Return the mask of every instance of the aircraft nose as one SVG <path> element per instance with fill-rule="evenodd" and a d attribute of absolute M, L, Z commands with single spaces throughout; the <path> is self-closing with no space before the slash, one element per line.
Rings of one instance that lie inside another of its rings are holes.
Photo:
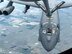
<path fill-rule="evenodd" d="M 48 52 L 54 49 L 56 45 L 56 44 L 58 41 L 53 39 L 52 41 L 52 39 L 50 40 L 44 39 L 44 41 L 41 41 L 43 48 Z"/>
<path fill-rule="evenodd" d="M 49 52 L 54 48 L 48 47 L 47 47 L 46 51 Z"/>
<path fill-rule="evenodd" d="M 41 43 L 44 49 L 49 52 L 50 51 L 54 49 L 59 39 L 59 35 L 60 31 L 56 25 L 52 24 L 50 25 L 52 25 L 52 29 L 50 29 L 48 28 L 48 24 L 45 24 L 43 28 L 42 26 L 39 31 L 39 40 Z"/>
<path fill-rule="evenodd" d="M 45 47 L 43 48 L 48 52 L 50 52 L 54 47 L 47 45 L 49 46 Z"/>

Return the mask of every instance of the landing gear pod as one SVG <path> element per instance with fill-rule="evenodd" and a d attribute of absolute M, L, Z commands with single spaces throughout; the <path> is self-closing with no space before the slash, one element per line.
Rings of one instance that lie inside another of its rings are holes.
<path fill-rule="evenodd" d="M 54 14 L 53 17 L 49 18 L 44 14 L 46 13 L 44 13 L 41 20 L 40 24 L 39 35 L 39 40 L 46 51 L 51 51 L 56 45 L 59 40 L 60 32 L 59 20 L 57 16 L 57 13 L 52 13 Z M 56 14 L 56 15 L 55 16 L 55 14 Z"/>

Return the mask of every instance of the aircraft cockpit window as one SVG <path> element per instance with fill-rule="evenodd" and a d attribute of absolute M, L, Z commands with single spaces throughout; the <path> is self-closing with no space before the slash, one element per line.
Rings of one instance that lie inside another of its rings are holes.
<path fill-rule="evenodd" d="M 47 31 L 47 33 L 52 33 L 52 29 L 50 28 L 48 28 Z"/>

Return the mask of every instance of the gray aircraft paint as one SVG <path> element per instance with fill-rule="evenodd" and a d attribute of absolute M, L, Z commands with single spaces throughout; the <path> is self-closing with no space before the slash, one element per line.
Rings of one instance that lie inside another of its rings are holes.
<path fill-rule="evenodd" d="M 55 12 L 54 12 L 52 16 L 50 17 L 52 18 L 48 18 L 45 14 L 43 11 L 43 13 L 40 24 L 39 35 L 39 40 L 44 48 L 48 51 L 51 51 L 56 45 L 59 40 L 60 30 L 59 19 L 57 11 Z M 54 8 L 52 7 L 56 4 L 55 3 L 54 4 L 55 0 L 48 0 L 54 2 L 49 4 L 51 5 L 50 8 Z M 47 33 L 47 29 L 50 28 L 52 29 L 52 33 L 51 34 Z M 48 41 L 48 39 L 49 39 L 49 40 Z"/>

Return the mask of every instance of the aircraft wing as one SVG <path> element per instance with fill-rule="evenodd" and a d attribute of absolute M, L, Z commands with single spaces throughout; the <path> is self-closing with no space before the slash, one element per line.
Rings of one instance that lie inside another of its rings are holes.
<path fill-rule="evenodd" d="M 65 8 L 72 7 L 72 1 L 67 2 L 69 1 L 65 1 L 65 3 L 59 8 L 62 9 L 60 8 Z M 56 5 L 57 5 L 62 1 L 58 2 L 57 3 Z"/>
<path fill-rule="evenodd" d="M 61 8 L 65 8 L 72 7 L 72 2 L 67 2 L 62 6 L 61 7 Z"/>
<path fill-rule="evenodd" d="M 18 0 L 9 0 L 7 1 L 12 1 L 12 2 L 21 4 L 25 5 L 34 6 L 32 7 L 36 7 L 40 8 L 33 2 L 29 2 Z M 43 2 L 42 1 L 38 1 L 39 3 L 43 5 Z"/>
<path fill-rule="evenodd" d="M 33 2 L 29 2 L 18 0 L 9 0 L 7 1 L 12 1 L 12 2 L 21 4 L 26 5 L 27 5 L 39 8 L 40 7 Z M 65 8 L 72 7 L 72 2 L 65 2 L 65 4 L 64 4 L 59 8 L 62 9 L 60 8 Z M 38 1 L 40 5 L 41 4 L 43 7 L 44 5 L 43 1 Z M 57 2 L 57 4 L 56 5 L 60 3 L 61 2 Z"/>

